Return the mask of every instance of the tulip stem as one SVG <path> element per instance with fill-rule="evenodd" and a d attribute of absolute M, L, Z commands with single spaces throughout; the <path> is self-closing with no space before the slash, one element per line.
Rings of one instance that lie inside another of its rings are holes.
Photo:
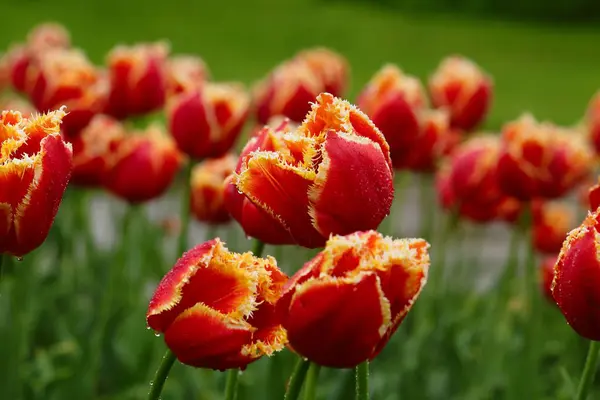
<path fill-rule="evenodd" d="M 320 365 L 312 362 L 311 361 L 309 366 L 305 382 L 304 391 L 304 400 L 314 400 L 316 397 L 316 393 L 318 377 L 321 367 Z"/>
<path fill-rule="evenodd" d="M 600 342 L 594 341 L 590 341 L 588 352 L 585 365 L 578 388 L 577 394 L 575 398 L 577 400 L 586 400 L 593 382 L 594 377 L 596 372 L 598 362 L 598 358 L 600 351 Z"/>
<path fill-rule="evenodd" d="M 150 390 L 148 396 L 148 400 L 156 400 L 160 399 L 161 392 L 167 379 L 169 373 L 176 359 L 175 354 L 168 349 L 167 349 L 155 374 L 154 379 L 150 383 Z"/>
<path fill-rule="evenodd" d="M 226 383 L 225 396 L 225 400 L 235 400 L 237 394 L 239 370 L 236 368 L 228 371 Z"/>
<path fill-rule="evenodd" d="M 283 400 L 297 400 L 299 396 L 302 386 L 305 380 L 310 363 L 309 361 L 301 357 L 297 361 L 289 381 L 288 387 Z"/>
<path fill-rule="evenodd" d="M 366 361 L 355 367 L 356 375 L 356 400 L 369 400 L 369 387 L 368 383 L 369 379 L 369 363 L 370 362 Z"/>
<path fill-rule="evenodd" d="M 181 202 L 180 219 L 181 227 L 178 244 L 178 251 L 177 258 L 181 256 L 188 248 L 188 235 L 190 219 L 190 201 L 191 185 L 190 183 L 193 166 L 193 162 L 190 160 L 185 167 L 183 187 L 181 196 Z"/>
<path fill-rule="evenodd" d="M 255 239 L 253 247 L 252 252 L 255 257 L 261 257 L 265 247 L 265 243 L 257 239 Z"/>

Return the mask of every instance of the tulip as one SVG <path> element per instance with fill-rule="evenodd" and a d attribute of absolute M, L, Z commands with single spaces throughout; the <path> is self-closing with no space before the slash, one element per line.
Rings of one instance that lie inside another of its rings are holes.
<path fill-rule="evenodd" d="M 71 45 L 70 35 L 68 31 L 63 25 L 53 22 L 47 22 L 38 25 L 29 32 L 27 39 L 27 48 L 34 54 L 39 54 L 51 49 L 68 49 Z"/>
<path fill-rule="evenodd" d="M 227 154 L 221 158 L 217 159 L 206 160 L 194 167 L 192 171 L 190 184 L 191 188 L 191 210 L 196 219 L 200 221 L 214 224 L 218 224 L 228 222 L 231 218 L 224 203 L 225 179 L 234 172 L 237 162 L 237 157 L 231 154 Z"/>
<path fill-rule="evenodd" d="M 532 206 L 533 226 L 533 245 L 536 250 L 542 253 L 551 254 L 558 254 L 567 235 L 572 228 L 574 217 L 572 210 L 567 205 L 563 203 L 535 201 Z"/>
<path fill-rule="evenodd" d="M 232 215 L 242 226 L 247 234 L 267 243 L 295 243 L 308 248 L 322 247 L 331 234 L 347 234 L 360 230 L 376 229 L 380 223 L 389 213 L 393 196 L 393 180 L 389 148 L 383 136 L 366 115 L 348 103 L 327 93 L 320 94 L 311 111 L 298 129 L 291 131 L 284 125 L 275 129 L 266 126 L 259 135 L 250 140 L 242 152 L 239 165 L 231 179 L 239 194 L 232 188 L 226 196 L 226 204 Z M 273 242 L 274 226 L 288 233 L 280 236 Z M 267 229 L 250 224 L 271 219 Z"/>
<path fill-rule="evenodd" d="M 108 92 L 108 88 L 101 73 L 86 57 L 81 51 L 73 49 L 67 50 L 61 49 L 47 51 L 38 57 L 38 64 L 29 68 L 29 78 L 27 90 L 33 103 L 37 109 L 43 112 L 55 108 L 60 104 L 65 104 L 69 110 L 69 114 L 65 117 L 62 128 L 67 137 L 71 139 L 77 135 L 90 121 L 94 115 L 99 113 L 104 109 Z"/>
<path fill-rule="evenodd" d="M 107 189 L 117 196 L 131 203 L 138 203 L 148 201 L 161 195 L 167 190 L 181 166 L 183 159 L 174 142 L 158 125 L 152 125 L 143 132 L 135 132 L 120 141 L 108 159 L 106 176 L 104 182 Z"/>
<path fill-rule="evenodd" d="M 266 124 L 270 118 L 276 115 L 282 115 L 299 124 L 311 109 L 311 102 L 315 101 L 317 95 L 323 91 L 323 83 L 307 63 L 293 60 L 284 63 L 279 66 L 264 80 L 258 83 L 254 89 L 254 100 L 256 112 L 256 117 L 259 123 Z"/>
<path fill-rule="evenodd" d="M 70 178 L 72 165 L 72 152 L 71 145 L 64 142 L 60 134 L 60 124 L 66 113 L 61 109 L 40 116 L 25 118 L 17 111 L 3 111 L 0 116 L 0 254 L 9 254 L 20 257 L 39 247 L 45 241 L 58 209 L 63 195 Z"/>
<path fill-rule="evenodd" d="M 167 111 L 170 131 L 180 150 L 192 157 L 198 159 L 219 157 L 224 155 L 231 149 L 242 130 L 249 110 L 250 98 L 241 85 L 235 84 L 219 84 L 207 83 L 201 89 L 183 93 L 173 98 L 169 102 Z"/>
<path fill-rule="evenodd" d="M 591 142 L 596 152 L 596 153 L 600 154 L 600 90 L 594 96 L 590 102 L 587 109 L 586 118 L 587 127 L 589 132 Z"/>
<path fill-rule="evenodd" d="M 349 66 L 347 60 L 341 55 L 327 48 L 320 47 L 300 51 L 293 59 L 306 63 L 323 84 L 322 91 L 331 93 L 335 96 L 342 96 L 347 88 L 349 76 Z"/>
<path fill-rule="evenodd" d="M 600 208 L 587 216 L 582 225 L 571 231 L 564 242 L 554 269 L 554 278 L 552 286 L 553 297 L 569 325 L 580 335 L 591 340 L 600 341 L 600 290 L 600 262 L 598 256 L 598 243 L 600 243 Z"/>
<path fill-rule="evenodd" d="M 588 192 L 589 209 L 592 210 L 596 210 L 599 206 L 600 208 L 600 181 L 595 185 L 589 187 Z"/>
<path fill-rule="evenodd" d="M 200 57 L 189 55 L 178 55 L 169 59 L 167 63 L 167 92 L 169 97 L 191 90 L 199 90 L 208 80 L 210 75 L 207 67 L 205 63 Z"/>
<path fill-rule="evenodd" d="M 102 185 L 107 175 L 111 155 L 115 152 L 126 135 L 125 128 L 120 122 L 110 117 L 103 115 L 96 115 L 92 120 L 87 127 L 83 129 L 80 135 L 73 140 L 73 170 L 72 183 L 84 187 L 98 187 Z"/>
<path fill-rule="evenodd" d="M 167 45 L 161 42 L 152 44 L 142 44 L 130 47 L 118 46 L 111 51 L 108 57 L 110 84 L 110 92 L 108 100 L 107 113 L 119 119 L 151 112 L 158 110 L 164 105 L 166 96 L 167 74 L 166 69 L 167 57 L 169 50 Z"/>
<path fill-rule="evenodd" d="M 503 128 L 502 136 L 503 148 L 498 167 L 498 178 L 502 189 L 508 194 L 525 201 L 538 197 L 550 199 L 563 196 L 586 178 L 591 171 L 593 156 L 592 152 L 578 132 L 557 127 L 549 123 L 539 123 L 530 115 L 525 115 L 516 121 L 506 124 Z"/>
<path fill-rule="evenodd" d="M 441 205 L 446 209 L 455 209 L 461 216 L 476 222 L 488 222 L 496 220 L 515 221 L 519 214 L 521 209 L 521 203 L 516 199 L 506 195 L 502 192 L 497 180 L 498 174 L 498 162 L 501 152 L 501 143 L 498 137 L 491 135 L 482 135 L 468 140 L 459 146 L 436 175 L 436 187 Z"/>
<path fill-rule="evenodd" d="M 429 80 L 429 90 L 432 102 L 435 107 L 446 107 L 450 109 L 452 126 L 468 131 L 472 130 L 480 124 L 486 116 L 492 100 L 493 83 L 491 78 L 487 75 L 472 61 L 460 56 L 452 56 L 443 60 L 437 70 Z"/>
<path fill-rule="evenodd" d="M 351 368 L 365 361 L 374 359 L 387 343 L 413 305 L 426 282 L 429 266 L 428 243 L 421 239 L 405 239 L 393 240 L 373 231 L 353 233 L 347 236 L 334 236 L 328 240 L 324 249 L 308 262 L 286 283 L 282 296 L 277 305 L 284 327 L 287 331 L 290 347 L 297 353 L 315 363 L 325 366 L 339 368 Z"/>
<path fill-rule="evenodd" d="M 552 293 L 552 284 L 554 277 L 554 267 L 558 258 L 558 255 L 551 255 L 545 257 L 542 262 L 540 270 L 541 279 L 540 280 L 542 293 L 543 293 L 547 300 L 553 304 L 555 303 Z"/>
<path fill-rule="evenodd" d="M 162 280 L 151 299 L 147 315 L 148 326 L 157 332 L 164 334 L 166 344 L 182 363 L 196 367 L 222 370 L 239 368 L 243 370 L 250 363 L 265 355 L 269 356 L 285 347 L 287 342 L 286 333 L 279 320 L 275 307 L 287 278 L 277 267 L 275 259 L 268 257 L 264 259 L 253 256 L 251 252 L 240 254 L 230 252 L 218 238 L 199 245 L 184 254 Z"/>

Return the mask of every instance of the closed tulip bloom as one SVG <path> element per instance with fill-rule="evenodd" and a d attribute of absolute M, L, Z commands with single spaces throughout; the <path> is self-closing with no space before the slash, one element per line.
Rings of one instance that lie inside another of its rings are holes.
<path fill-rule="evenodd" d="M 299 52 L 295 57 L 296 60 L 306 63 L 309 67 L 322 83 L 322 91 L 331 93 L 335 96 L 343 96 L 348 85 L 349 73 L 349 65 L 346 59 L 341 55 L 327 48 L 321 47 L 307 49 Z"/>
<path fill-rule="evenodd" d="M 183 92 L 200 89 L 210 77 L 210 73 L 206 64 L 200 57 L 192 55 L 175 55 L 167 61 L 167 92 L 169 97 L 176 95 Z"/>
<path fill-rule="evenodd" d="M 579 132 L 557 127 L 549 123 L 538 123 L 531 115 L 524 115 L 519 119 L 504 126 L 502 134 L 503 149 L 498 168 L 500 185 L 506 193 L 522 200 L 529 200 L 536 197 L 552 199 L 563 196 L 586 178 L 591 172 L 593 157 L 593 153 Z"/>
<path fill-rule="evenodd" d="M 147 325 L 157 332 L 164 334 L 166 344 L 182 363 L 196 367 L 222 370 L 238 368 L 245 369 L 247 365 L 265 355 L 269 356 L 285 347 L 287 340 L 285 331 L 282 327 L 275 307 L 287 278 L 277 267 L 276 262 L 272 257 L 262 258 L 254 257 L 251 253 L 237 254 L 229 251 L 218 238 L 196 246 L 182 256 L 161 281 L 151 300 L 147 314 Z"/>
<path fill-rule="evenodd" d="M 374 359 L 385 346 L 411 308 L 426 283 L 429 266 L 428 243 L 421 239 L 405 239 L 393 240 L 373 231 L 353 233 L 347 236 L 334 236 L 328 240 L 325 248 L 299 270 L 287 283 L 277 306 L 288 335 L 289 345 L 295 352 L 320 365 L 338 368 L 351 368 L 365 361 Z"/>
<path fill-rule="evenodd" d="M 164 194 L 172 182 L 182 163 L 183 159 L 175 144 L 159 125 L 152 125 L 143 132 L 135 132 L 120 141 L 110 156 L 104 183 L 107 189 L 117 196 L 131 203 L 139 203 L 151 200 Z"/>
<path fill-rule="evenodd" d="M 167 57 L 169 50 L 166 44 L 161 42 L 150 44 L 141 44 L 129 47 L 125 46 L 118 46 L 113 49 L 108 56 L 108 61 L 110 85 L 110 91 L 107 109 L 107 113 L 119 119 L 152 112 L 160 109 L 165 104 L 167 85 L 167 74 L 166 69 Z"/>
<path fill-rule="evenodd" d="M 569 325 L 580 335 L 588 339 L 598 341 L 600 340 L 600 290 L 600 262 L 598 258 L 598 245 L 600 241 L 600 208 L 587 216 L 582 225 L 570 232 L 563 245 L 554 269 L 554 279 L 551 293 Z"/>
<path fill-rule="evenodd" d="M 590 138 L 590 140 L 597 154 L 600 154 L 600 90 L 594 96 L 590 102 L 585 117 Z"/>
<path fill-rule="evenodd" d="M 125 128 L 122 123 L 112 118 L 105 115 L 97 115 L 92 120 L 73 141 L 73 173 L 71 181 L 73 184 L 85 187 L 100 187 L 106 178 L 110 161 L 112 155 L 117 149 L 126 136 Z"/>
<path fill-rule="evenodd" d="M 71 41 L 69 31 L 62 25 L 55 22 L 45 22 L 36 26 L 28 33 L 27 40 L 27 48 L 34 54 L 39 54 L 51 49 L 68 49 L 71 45 Z"/>
<path fill-rule="evenodd" d="M 0 116 L 0 254 L 5 253 L 17 256 L 22 256 L 37 248 L 45 241 L 58 209 L 71 174 L 72 162 L 72 150 L 70 145 L 64 142 L 60 134 L 60 124 L 65 112 L 62 109 L 38 116 L 25 118 L 17 111 L 3 111 Z"/>
<path fill-rule="evenodd" d="M 482 122 L 486 115 L 491 104 L 493 84 L 492 79 L 479 68 L 473 61 L 461 56 L 452 56 L 443 60 L 437 70 L 429 80 L 429 90 L 432 102 L 435 107 L 446 107 L 450 109 L 452 126 L 468 131 L 472 130 Z"/>
<path fill-rule="evenodd" d="M 543 258 L 540 270 L 540 283 L 542 292 L 548 301 L 553 304 L 556 304 L 552 294 L 552 285 L 554 277 L 554 267 L 557 261 L 558 257 L 557 255 L 550 255 Z"/>
<path fill-rule="evenodd" d="M 265 125 L 270 118 L 276 115 L 282 115 L 295 122 L 301 123 L 311 108 L 311 102 L 315 101 L 317 95 L 323 91 L 323 83 L 306 62 L 293 60 L 285 62 L 272 71 L 267 78 L 257 84 L 254 89 L 254 105 L 258 122 Z"/>
<path fill-rule="evenodd" d="M 293 242 L 305 247 L 314 248 L 323 246 L 330 234 L 347 234 L 360 230 L 376 229 L 389 212 L 393 196 L 393 175 L 388 146 L 383 136 L 366 115 L 347 102 L 326 93 L 319 95 L 311 111 L 298 129 L 293 131 L 275 130 L 268 127 L 248 144 L 241 154 L 241 164 L 232 180 L 239 192 L 288 232 Z M 268 241 L 260 233 L 256 232 L 258 240 Z M 232 212 L 232 216 L 240 221 L 236 212 Z"/>
<path fill-rule="evenodd" d="M 201 89 L 182 93 L 169 101 L 167 113 L 170 132 L 181 151 L 196 159 L 220 157 L 227 153 L 233 146 L 240 133 L 247 118 L 250 102 L 250 98 L 241 84 L 222 84 L 206 83 Z"/>
<path fill-rule="evenodd" d="M 569 232 L 574 226 L 573 222 L 575 217 L 573 212 L 567 204 L 555 202 L 534 201 L 532 209 L 533 219 L 533 245 L 536 250 L 542 253 L 551 254 L 558 254 Z"/>
<path fill-rule="evenodd" d="M 220 158 L 206 160 L 195 166 L 192 171 L 190 186 L 191 186 L 191 210 L 193 214 L 198 221 L 214 224 L 221 224 L 229 221 L 231 217 L 224 204 L 225 180 L 228 176 L 232 174 L 237 164 L 237 158 L 232 154 L 228 154 Z"/>

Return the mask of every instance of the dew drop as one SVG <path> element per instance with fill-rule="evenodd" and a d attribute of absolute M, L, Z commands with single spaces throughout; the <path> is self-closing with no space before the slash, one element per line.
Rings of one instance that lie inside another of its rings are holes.
<path fill-rule="evenodd" d="M 17 257 L 17 261 L 21 262 L 22 260 L 23 262 L 23 257 Z"/>
<path fill-rule="evenodd" d="M 149 385 L 152 386 L 153 386 L 154 382 L 152 381 L 150 381 Z"/>
<path fill-rule="evenodd" d="M 156 337 L 160 337 L 161 336 L 160 333 L 156 332 L 155 335 Z"/>

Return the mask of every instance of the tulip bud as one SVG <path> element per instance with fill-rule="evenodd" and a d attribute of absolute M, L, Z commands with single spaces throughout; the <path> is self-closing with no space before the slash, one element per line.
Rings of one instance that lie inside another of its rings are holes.
<path fill-rule="evenodd" d="M 183 92 L 190 91 L 199 90 L 205 83 L 209 79 L 210 75 L 208 68 L 204 61 L 199 57 L 191 55 L 178 55 L 169 59 L 167 63 L 167 92 L 169 97 L 176 95 Z"/>
<path fill-rule="evenodd" d="M 30 31 L 27 37 L 27 48 L 34 54 L 40 54 L 48 50 L 55 49 L 68 49 L 71 45 L 70 35 L 68 31 L 63 25 L 52 22 L 47 22 L 38 25 Z"/>
<path fill-rule="evenodd" d="M 250 99 L 242 86 L 238 84 L 219 84 L 207 83 L 200 90 L 185 92 L 175 97 L 169 102 L 167 111 L 170 131 L 180 150 L 196 159 L 219 157 L 227 153 L 234 144 L 242 129 L 248 114 Z"/>
<path fill-rule="evenodd" d="M 393 240 L 373 231 L 353 233 L 347 236 L 334 236 L 328 240 L 324 249 L 308 262 L 289 280 L 277 305 L 284 327 L 287 331 L 290 347 L 300 355 L 320 365 L 338 368 L 351 368 L 365 361 L 374 359 L 387 343 L 411 308 L 426 283 L 429 266 L 428 243 L 421 239 L 407 239 Z"/>
<path fill-rule="evenodd" d="M 286 334 L 280 323 L 275 307 L 287 278 L 277 267 L 275 259 L 271 257 L 263 258 L 254 257 L 250 252 L 242 254 L 230 252 L 218 238 L 199 245 L 184 254 L 162 280 L 151 299 L 147 315 L 148 326 L 156 331 L 164 334 L 165 343 L 182 363 L 196 367 L 222 370 L 238 368 L 245 369 L 247 365 L 265 355 L 269 356 L 285 347 L 287 341 Z"/>
<path fill-rule="evenodd" d="M 341 55 L 327 48 L 320 47 L 301 51 L 293 59 L 306 63 L 309 67 L 322 83 L 322 91 L 331 93 L 335 96 L 342 96 L 347 88 L 349 76 L 349 65 L 346 59 Z"/>
<path fill-rule="evenodd" d="M 226 208 L 224 203 L 225 179 L 232 174 L 236 166 L 237 158 L 233 154 L 228 154 L 218 159 L 212 159 L 206 160 L 196 165 L 192 171 L 191 180 L 191 210 L 196 219 L 202 222 L 217 224 L 228 222 L 231 218 Z"/>
<path fill-rule="evenodd" d="M 116 150 L 126 135 L 124 126 L 118 121 L 104 115 L 97 115 L 92 120 L 87 127 L 83 129 L 80 135 L 73 140 L 73 170 L 72 183 L 84 187 L 94 187 L 101 186 L 105 179 L 108 169 L 109 160 L 111 156 Z"/>
<path fill-rule="evenodd" d="M 472 60 L 459 56 L 452 56 L 443 60 L 437 70 L 429 80 L 429 89 L 432 102 L 435 107 L 448 107 L 451 114 L 451 126 L 470 131 L 480 124 L 486 116 L 492 100 L 492 79 L 483 72 Z"/>
<path fill-rule="evenodd" d="M 600 208 L 594 212 L 588 214 L 582 225 L 570 232 L 561 249 L 554 271 L 554 278 L 552 288 L 553 297 L 570 326 L 580 335 L 588 339 L 598 341 L 600 340 L 600 290 L 600 262 L 598 258 L 598 245 L 600 241 Z"/>
<path fill-rule="evenodd" d="M 277 67 L 266 79 L 255 86 L 253 96 L 256 109 L 256 117 L 259 123 L 266 124 L 271 117 L 277 115 L 282 115 L 299 124 L 311 109 L 311 104 L 322 90 L 323 84 L 310 67 L 306 63 L 293 60 L 284 63 Z"/>
<path fill-rule="evenodd" d="M 136 132 L 119 141 L 116 147 L 109 157 L 104 184 L 115 195 L 131 203 L 138 203 L 148 201 L 162 195 L 168 188 L 172 182 L 182 163 L 182 156 L 172 139 L 157 125 L 151 125 L 145 132 Z"/>
<path fill-rule="evenodd" d="M 589 132 L 590 140 L 597 154 L 600 154 L 600 90 L 594 96 L 590 102 L 587 109 L 586 116 L 587 128 Z"/>
<path fill-rule="evenodd" d="M 3 111 L 0 115 L 0 201 L 0 254 L 5 253 L 17 256 L 22 256 L 37 248 L 45 241 L 58 209 L 71 174 L 72 160 L 72 152 L 71 145 L 64 142 L 60 134 L 60 123 L 66 112 L 61 109 L 37 117 L 25 118 L 17 111 Z"/>
<path fill-rule="evenodd" d="M 559 252 L 566 237 L 569 232 L 573 227 L 574 216 L 572 211 L 565 203 L 534 201 L 532 209 L 533 219 L 533 245 L 536 250 L 542 253 L 551 254 L 555 254 Z"/>
<path fill-rule="evenodd" d="M 530 115 L 525 115 L 516 121 L 508 123 L 503 127 L 502 138 L 503 148 L 498 167 L 498 178 L 502 189 L 508 194 L 522 200 L 529 200 L 536 197 L 545 198 L 554 198 L 561 197 L 585 179 L 591 171 L 593 156 L 592 152 L 578 132 L 557 127 L 549 123 L 539 123 Z"/>
<path fill-rule="evenodd" d="M 290 131 L 284 126 L 275 130 L 266 126 L 262 132 L 251 140 L 242 152 L 239 165 L 231 180 L 241 194 L 237 197 L 233 189 L 226 196 L 226 204 L 232 215 L 242 226 L 247 234 L 269 243 L 272 238 L 260 231 L 262 227 L 250 226 L 249 218 L 245 213 L 257 214 L 255 210 L 245 205 L 242 195 L 265 214 L 272 220 L 269 226 L 278 225 L 289 233 L 289 237 L 282 236 L 278 240 L 296 243 L 302 246 L 312 248 L 323 246 L 330 234 L 347 234 L 360 230 L 376 229 L 389 212 L 393 196 L 393 182 L 389 148 L 383 136 L 366 115 L 348 103 L 327 93 L 319 95 L 311 111 L 298 129 Z"/>
<path fill-rule="evenodd" d="M 540 280 L 541 288 L 542 292 L 548 301 L 553 304 L 556 304 L 552 294 L 552 284 L 554 277 L 554 267 L 558 258 L 558 255 L 551 255 L 544 258 L 541 265 L 540 272 L 541 279 Z"/>
<path fill-rule="evenodd" d="M 165 102 L 167 81 L 166 68 L 166 61 L 169 50 L 165 43 L 160 42 L 152 44 L 142 44 L 130 47 L 120 46 L 115 47 L 109 54 L 108 59 L 110 82 L 110 91 L 107 109 L 107 113 L 116 118 L 121 119 L 131 116 L 147 113 L 160 109 Z"/>

